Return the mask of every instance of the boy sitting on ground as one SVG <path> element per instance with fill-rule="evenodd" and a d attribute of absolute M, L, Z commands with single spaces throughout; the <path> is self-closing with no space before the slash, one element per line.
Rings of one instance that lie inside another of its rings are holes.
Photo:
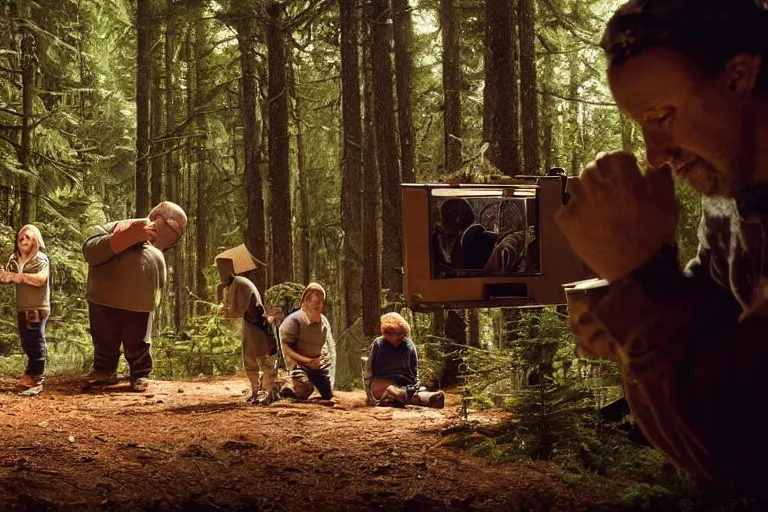
<path fill-rule="evenodd" d="M 410 337 L 410 326 L 400 314 L 392 312 L 381 316 L 381 336 L 373 341 L 364 374 L 364 378 L 369 405 L 403 406 L 407 404 L 437 408 L 444 408 L 444 395 L 442 391 L 430 392 L 420 387 L 418 368 L 418 355 L 414 344 Z"/>

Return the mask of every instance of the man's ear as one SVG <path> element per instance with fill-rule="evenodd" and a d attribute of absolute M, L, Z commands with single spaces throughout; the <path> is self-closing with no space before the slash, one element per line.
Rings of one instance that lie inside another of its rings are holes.
<path fill-rule="evenodd" d="M 723 81 L 729 92 L 735 94 L 742 96 L 748 95 L 752 93 L 761 70 L 762 60 L 760 55 L 753 55 L 745 53 L 740 53 L 729 60 L 726 64 L 722 76 Z"/>

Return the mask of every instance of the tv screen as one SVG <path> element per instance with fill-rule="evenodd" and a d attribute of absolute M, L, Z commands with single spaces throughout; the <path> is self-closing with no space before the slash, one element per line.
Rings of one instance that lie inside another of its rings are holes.
<path fill-rule="evenodd" d="M 540 269 L 538 245 L 537 203 L 535 190 L 525 189 L 513 191 L 516 195 L 505 195 L 506 190 L 460 190 L 438 188 L 430 191 L 430 206 L 432 231 L 430 248 L 432 259 L 432 275 L 434 279 L 492 276 L 528 275 L 538 273 Z"/>
<path fill-rule="evenodd" d="M 567 194 L 568 180 L 565 176 L 520 176 L 504 184 L 403 184 L 404 292 L 407 303 L 414 310 L 479 307 L 525 307 L 565 303 L 562 284 L 592 277 L 589 271 L 571 251 L 567 241 L 553 221 L 555 213 L 563 204 Z"/>

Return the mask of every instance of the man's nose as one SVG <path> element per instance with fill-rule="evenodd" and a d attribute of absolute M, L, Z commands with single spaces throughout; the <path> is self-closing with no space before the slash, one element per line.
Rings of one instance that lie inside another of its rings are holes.
<path fill-rule="evenodd" d="M 648 163 L 653 167 L 660 167 L 666 163 L 676 158 L 680 151 L 673 143 L 672 139 L 665 131 L 655 128 L 643 128 L 643 136 L 646 146 L 646 152 Z"/>

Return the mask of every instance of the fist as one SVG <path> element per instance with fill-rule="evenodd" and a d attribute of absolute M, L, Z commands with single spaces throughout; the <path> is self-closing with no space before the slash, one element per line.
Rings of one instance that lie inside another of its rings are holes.
<path fill-rule="evenodd" d="M 22 275 L 14 272 L 0 271 L 0 283 L 14 283 L 18 284 L 22 282 Z"/>
<path fill-rule="evenodd" d="M 678 217 L 678 213 L 671 170 L 668 166 L 642 174 L 633 155 L 627 151 L 597 155 L 597 160 L 586 166 L 578 179 L 569 181 L 569 202 L 556 213 L 555 220 L 569 242 L 574 252 L 594 271 L 609 282 L 617 281 L 627 276 L 651 259 L 664 245 L 674 243 Z"/>
<path fill-rule="evenodd" d="M 121 233 L 125 232 L 128 237 L 135 242 L 154 241 L 157 235 L 154 225 L 154 223 L 146 219 L 140 219 L 142 220 L 128 221 L 121 221 L 115 228 L 115 233 Z"/>

